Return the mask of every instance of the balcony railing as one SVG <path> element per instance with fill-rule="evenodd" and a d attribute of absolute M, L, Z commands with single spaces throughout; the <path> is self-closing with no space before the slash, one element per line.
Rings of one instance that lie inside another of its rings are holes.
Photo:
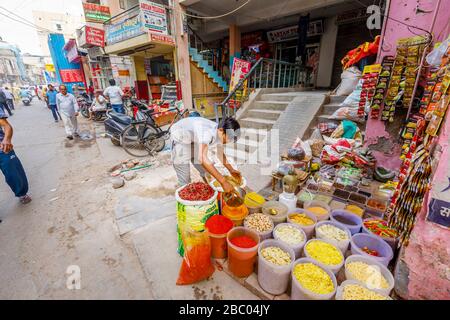
<path fill-rule="evenodd" d="M 117 15 L 112 17 L 108 20 L 104 22 L 105 35 L 105 39 L 106 45 L 110 45 L 114 44 L 139 36 L 148 32 L 147 28 L 145 26 L 142 16 L 140 7 L 141 6 L 137 5 L 125 11 L 124 11 Z M 165 8 L 166 12 L 167 31 L 169 35 L 171 34 L 170 21 L 170 13 L 168 8 Z"/>

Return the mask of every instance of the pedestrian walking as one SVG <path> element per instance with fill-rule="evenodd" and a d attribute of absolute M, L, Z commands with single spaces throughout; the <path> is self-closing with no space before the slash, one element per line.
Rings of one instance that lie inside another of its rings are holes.
<path fill-rule="evenodd" d="M 15 196 L 19 198 L 21 203 L 25 204 L 30 202 L 31 198 L 28 194 L 28 189 L 29 189 L 27 177 L 23 167 L 13 148 L 12 142 L 13 130 L 7 119 L 6 113 L 0 107 L 0 169 L 5 177 L 6 182 L 9 186 L 15 195 Z"/>
<path fill-rule="evenodd" d="M 65 85 L 60 85 L 59 89 L 60 91 L 56 96 L 56 103 L 57 107 L 60 112 L 65 128 L 67 139 L 72 140 L 74 136 L 79 136 L 78 131 L 78 126 L 77 117 L 79 113 L 79 107 L 76 99 L 74 95 L 67 92 L 67 89 Z"/>
<path fill-rule="evenodd" d="M 58 109 L 56 100 L 57 92 L 54 88 L 53 85 L 49 84 L 48 89 L 46 93 L 45 99 L 49 109 L 51 110 L 55 122 L 58 122 L 58 119 L 62 121 L 61 115 Z"/>
<path fill-rule="evenodd" d="M 116 83 L 114 79 L 110 79 L 109 81 L 110 85 L 104 91 L 104 95 L 108 100 L 110 102 L 111 106 L 115 112 L 125 114 L 124 106 L 123 103 L 122 98 L 124 94 L 120 87 L 116 85 Z"/>
<path fill-rule="evenodd" d="M 8 112 L 9 116 L 12 116 L 13 114 L 9 107 L 7 103 L 7 100 L 6 95 L 4 89 L 0 87 L 0 109 L 5 112 Z"/>
<path fill-rule="evenodd" d="M 6 95 L 7 104 L 10 110 L 14 110 L 15 109 L 14 100 L 14 96 L 13 94 L 8 87 L 5 87 L 4 89 L 5 97 Z"/>

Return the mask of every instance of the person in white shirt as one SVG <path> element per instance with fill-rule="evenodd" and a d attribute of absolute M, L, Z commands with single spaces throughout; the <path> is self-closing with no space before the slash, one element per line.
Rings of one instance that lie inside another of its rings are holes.
<path fill-rule="evenodd" d="M 240 172 L 232 167 L 227 160 L 224 152 L 223 145 L 230 142 L 236 141 L 240 135 L 240 126 L 237 120 L 230 117 L 223 119 L 219 125 L 213 121 L 199 117 L 189 117 L 181 120 L 174 124 L 170 130 L 172 145 L 172 156 L 173 166 L 177 175 L 179 185 L 185 185 L 191 182 L 190 173 L 190 163 L 192 162 L 204 180 L 206 172 L 212 175 L 222 186 L 224 192 L 233 192 L 234 188 L 215 167 L 208 157 L 208 148 L 217 144 L 219 158 L 230 174 L 236 177 L 241 177 Z"/>
<path fill-rule="evenodd" d="M 95 97 L 93 101 L 92 105 L 89 110 L 90 112 L 90 118 L 92 121 L 93 116 L 93 112 L 99 111 L 103 111 L 107 109 L 107 102 L 105 98 L 102 94 L 102 91 L 100 90 L 96 90 L 95 93 Z"/>
<path fill-rule="evenodd" d="M 78 137 L 78 128 L 77 117 L 79 113 L 79 107 L 76 98 L 72 94 L 67 92 L 67 89 L 65 85 L 62 85 L 59 87 L 60 91 L 56 96 L 56 101 L 57 107 L 60 112 L 65 128 L 66 133 L 67 135 L 67 139 L 72 140 L 74 135 Z"/>
<path fill-rule="evenodd" d="M 117 84 L 116 83 L 114 79 L 109 79 L 110 86 L 105 89 L 103 93 L 104 95 L 108 100 L 111 104 L 111 106 L 115 112 L 121 113 L 125 114 L 124 106 L 123 103 L 122 98 L 124 94 L 120 87 L 115 85 Z"/>

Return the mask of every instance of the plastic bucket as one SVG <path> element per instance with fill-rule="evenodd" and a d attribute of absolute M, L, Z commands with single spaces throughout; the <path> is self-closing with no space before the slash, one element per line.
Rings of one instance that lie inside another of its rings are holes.
<path fill-rule="evenodd" d="M 343 295 L 343 293 L 345 286 L 355 284 L 363 287 L 369 290 L 379 294 L 385 297 L 387 301 L 388 300 L 392 300 L 393 299 L 389 297 L 389 295 L 383 293 L 378 290 L 369 288 L 363 284 L 357 281 L 353 280 L 346 280 L 341 283 L 341 285 L 337 288 L 335 300 L 344 300 Z"/>
<path fill-rule="evenodd" d="M 348 249 L 349 243 L 350 245 L 350 240 L 352 236 L 350 231 L 346 227 L 339 223 L 337 223 L 333 221 L 321 221 L 316 224 L 315 229 L 315 234 L 317 239 L 323 239 L 328 241 L 333 244 L 340 249 L 344 256 Z M 322 232 L 320 232 L 319 227 L 325 225 L 332 225 L 342 230 L 347 233 L 348 239 L 346 240 L 338 241 L 334 239 L 332 239 L 328 237 Z"/>
<path fill-rule="evenodd" d="M 245 218 L 249 213 L 248 208 L 244 205 L 242 205 L 238 207 L 233 207 L 225 205 L 224 204 L 222 211 L 222 215 L 232 220 L 235 226 L 242 226 L 243 221 Z"/>
<path fill-rule="evenodd" d="M 293 250 L 295 255 L 295 259 L 301 258 L 301 254 L 304 246 L 307 240 L 307 239 L 306 235 L 304 231 L 298 224 L 286 223 L 282 223 L 277 225 L 274 229 L 273 234 L 274 239 L 279 241 L 287 245 Z M 295 228 L 300 231 L 304 238 L 305 239 L 297 244 L 291 244 L 287 243 L 280 239 L 277 235 L 276 230 L 283 227 L 284 226 L 289 226 Z"/>
<path fill-rule="evenodd" d="M 261 212 L 261 208 L 265 202 L 265 198 L 255 192 L 250 192 L 245 195 L 244 199 L 244 203 L 246 207 L 247 207 L 250 214 Z"/>
<path fill-rule="evenodd" d="M 271 294 L 278 295 L 286 292 L 289 282 L 291 267 L 295 259 L 294 251 L 286 244 L 280 241 L 272 239 L 268 239 L 260 243 L 258 250 L 258 282 L 262 289 Z M 261 252 L 265 247 L 277 247 L 288 253 L 291 259 L 291 263 L 284 265 L 277 265 L 268 261 L 262 256 Z"/>
<path fill-rule="evenodd" d="M 351 242 L 351 253 L 370 257 L 375 260 L 386 266 L 388 265 L 390 261 L 393 257 L 393 251 L 389 244 L 380 238 L 370 234 L 360 233 L 352 236 Z M 366 247 L 371 250 L 376 250 L 379 254 L 378 256 L 374 256 L 367 253 L 362 250 L 363 247 Z"/>
<path fill-rule="evenodd" d="M 267 201 L 262 207 L 262 213 L 267 215 L 271 218 L 275 225 L 279 224 L 280 223 L 286 222 L 288 210 L 287 206 L 277 201 Z M 276 215 L 272 214 L 270 209 L 274 209 L 278 212 L 277 213 Z"/>
<path fill-rule="evenodd" d="M 307 258 L 300 258 L 293 263 L 291 271 L 292 286 L 291 293 L 291 300 L 331 300 L 335 295 L 337 288 L 337 283 L 335 275 L 328 269 L 321 266 L 315 260 Z M 311 263 L 319 267 L 323 270 L 330 276 L 333 283 L 334 289 L 332 293 L 326 294 L 318 294 L 311 291 L 303 287 L 298 281 L 295 276 L 293 272 L 295 266 L 303 263 Z"/>
<path fill-rule="evenodd" d="M 293 212 L 288 214 L 287 221 L 287 222 L 298 226 L 305 232 L 307 239 L 310 239 L 314 234 L 315 226 L 317 222 L 317 216 L 312 213 L 308 211 L 301 209 L 297 209 Z M 315 222 L 311 225 L 301 225 L 297 223 L 290 219 L 290 215 L 291 216 L 296 213 L 303 214 L 304 214 Z"/>
<path fill-rule="evenodd" d="M 359 232 L 360 232 L 362 224 L 362 219 L 358 216 L 346 210 L 333 210 L 331 213 L 330 220 L 340 224 L 341 225 L 347 228 L 351 233 L 353 235 Z"/>
<path fill-rule="evenodd" d="M 348 280 L 352 280 L 357 281 L 361 283 L 371 290 L 373 289 L 385 295 L 389 295 L 394 287 L 395 283 L 392 273 L 388 270 L 386 266 L 372 258 L 367 256 L 359 255 L 350 255 L 345 261 L 345 278 Z M 379 284 L 379 280 L 378 276 L 373 272 L 375 271 L 368 270 L 369 275 L 368 277 L 368 281 L 364 282 L 359 280 L 347 269 L 347 265 L 353 262 L 362 262 L 367 264 L 374 268 L 376 268 L 386 280 L 388 284 L 388 288 L 381 288 Z"/>
<path fill-rule="evenodd" d="M 373 235 L 380 238 L 389 244 L 393 250 L 394 251 L 395 251 L 397 246 L 398 240 L 398 238 L 389 237 L 385 237 L 377 235 L 373 233 L 368 229 L 365 227 L 364 223 L 365 221 L 376 220 L 382 220 L 379 218 L 368 218 L 363 220 L 362 228 L 362 232 L 365 233 Z"/>
<path fill-rule="evenodd" d="M 306 201 L 304 204 L 304 209 L 308 211 L 313 213 L 317 218 L 317 221 L 321 221 L 329 219 L 331 209 L 328 204 L 327 204 L 324 202 L 316 200 L 312 200 L 310 201 Z M 315 207 L 319 207 L 324 209 L 328 211 L 327 212 L 326 214 L 317 214 L 313 212 L 308 210 L 308 208 L 313 208 Z"/>
<path fill-rule="evenodd" d="M 227 243 L 226 238 L 227 234 L 214 234 L 210 232 L 208 232 L 210 240 L 211 246 L 211 257 L 217 259 L 223 259 L 227 257 Z"/>
<path fill-rule="evenodd" d="M 260 241 L 259 236 L 256 232 L 244 227 L 236 227 L 227 232 L 228 256 L 228 265 L 229 269 L 235 276 L 240 277 L 245 277 L 250 275 L 254 270 L 254 266 L 258 250 L 258 246 Z M 247 236 L 255 240 L 257 244 L 251 248 L 241 248 L 236 246 L 231 243 L 231 239 L 239 236 Z"/>
<path fill-rule="evenodd" d="M 304 247 L 304 253 L 305 257 L 309 258 L 315 261 L 322 267 L 329 270 L 334 274 L 336 275 L 340 270 L 344 264 L 345 258 L 341 251 L 340 251 L 338 247 L 331 242 L 327 240 L 321 239 L 312 239 L 307 242 L 306 243 Z M 326 264 L 314 258 L 308 253 L 307 248 L 308 244 L 316 241 L 321 241 L 329 244 L 335 247 L 340 255 L 341 257 L 341 262 L 337 265 L 332 265 Z"/>
<path fill-rule="evenodd" d="M 261 241 L 272 238 L 272 233 L 274 228 L 274 224 L 272 220 L 270 220 L 271 224 L 271 226 L 269 230 L 263 232 L 259 232 L 250 228 L 249 227 L 247 224 L 247 218 L 253 215 L 248 215 L 244 221 L 244 227 L 256 232 L 259 236 L 260 240 Z M 261 214 L 260 212 L 259 214 Z"/>

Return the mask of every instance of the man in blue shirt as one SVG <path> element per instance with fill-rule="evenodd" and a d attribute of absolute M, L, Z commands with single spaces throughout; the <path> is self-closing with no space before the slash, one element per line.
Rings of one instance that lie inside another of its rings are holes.
<path fill-rule="evenodd" d="M 61 119 L 62 121 L 61 115 L 60 115 L 57 107 L 56 96 L 58 93 L 53 86 L 54 85 L 49 84 L 48 87 L 48 91 L 47 91 L 45 99 L 48 104 L 49 108 L 51 111 L 54 118 L 55 122 L 58 122 L 58 116 L 60 121 Z"/>
<path fill-rule="evenodd" d="M 11 142 L 13 133 L 13 129 L 7 120 L 7 116 L 4 111 L 0 107 L 0 170 L 4 174 L 6 182 L 19 200 L 24 204 L 31 202 L 31 198 L 28 194 L 28 181 L 23 166 L 15 153 Z"/>

